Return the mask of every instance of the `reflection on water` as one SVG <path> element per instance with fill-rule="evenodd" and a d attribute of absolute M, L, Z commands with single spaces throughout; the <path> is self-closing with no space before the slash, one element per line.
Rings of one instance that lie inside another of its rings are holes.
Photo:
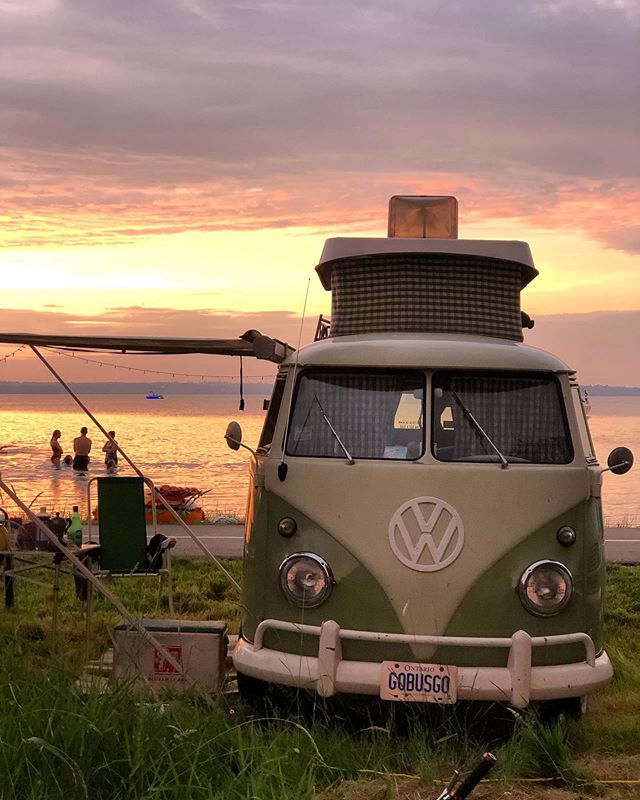
<path fill-rule="evenodd" d="M 169 484 L 211 490 L 201 501 L 209 514 L 244 514 L 249 453 L 245 450 L 230 451 L 223 437 L 229 419 L 236 419 L 242 424 L 244 440 L 251 445 L 257 442 L 263 422 L 262 396 L 247 396 L 245 412 L 238 411 L 238 399 L 233 396 L 167 396 L 161 401 L 147 401 L 144 396 L 125 395 L 95 396 L 87 395 L 82 400 L 107 430 L 115 429 L 119 444 L 139 468 L 158 485 Z M 65 514 L 77 503 L 85 513 L 88 479 L 106 474 L 102 447 L 106 439 L 69 397 L 46 395 L 0 395 L 0 458 L 0 468 L 3 480 L 14 489 L 22 499 L 37 509 L 42 505 Z M 93 443 L 89 473 L 78 473 L 63 464 L 58 471 L 51 465 L 49 439 L 54 428 L 62 431 L 60 442 L 65 454 L 72 453 L 74 439 L 82 426 L 86 426 Z M 118 474 L 125 476 L 135 474 L 121 456 Z M 5 496 L 0 504 L 12 514 L 12 504 Z M 270 387 L 265 385 L 265 397 L 270 395 Z M 95 498 L 95 484 L 91 493 Z"/>
<path fill-rule="evenodd" d="M 628 446 L 635 456 L 635 463 L 630 472 L 624 475 L 615 475 L 609 472 L 604 474 L 603 497 L 604 513 L 607 522 L 614 525 L 619 522 L 640 526 L 640 396 L 616 397 L 590 396 L 591 409 L 589 423 L 597 455 L 601 464 L 605 466 L 609 454 L 616 446 Z"/>
<path fill-rule="evenodd" d="M 166 396 L 163 401 L 148 401 L 142 396 L 126 395 L 94 396 L 81 398 L 108 430 L 115 429 L 119 443 L 141 470 L 159 485 L 166 483 L 211 491 L 201 501 L 208 514 L 244 513 L 249 455 L 245 450 L 231 451 L 223 438 L 228 421 L 235 418 L 242 424 L 244 441 L 252 447 L 257 443 L 263 421 L 262 396 L 247 396 L 245 412 L 238 411 L 238 399 L 233 396 Z M 105 438 L 69 397 L 50 395 L 0 395 L 0 458 L 1 477 L 28 503 L 67 514 L 75 503 L 85 512 L 87 479 L 106 474 L 102 449 Z M 604 513 L 610 523 L 623 520 L 640 525 L 640 397 L 595 397 L 590 398 L 592 407 L 590 423 L 597 455 L 604 466 L 608 454 L 615 446 L 624 445 L 633 449 L 637 464 L 628 475 L 618 476 L 606 473 L 604 479 Z M 78 473 L 63 465 L 58 472 L 51 466 L 49 440 L 55 427 L 62 431 L 61 445 L 66 453 L 72 452 L 72 440 L 85 424 L 94 445 L 89 473 Z M 132 469 L 120 459 L 119 475 L 133 475 Z M 13 508 L 7 497 L 0 497 L 0 504 L 12 514 Z M 265 386 L 265 398 L 270 394 L 270 386 Z"/>

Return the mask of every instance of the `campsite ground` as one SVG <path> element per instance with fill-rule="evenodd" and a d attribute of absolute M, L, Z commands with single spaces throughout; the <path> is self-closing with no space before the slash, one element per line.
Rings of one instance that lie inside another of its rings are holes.
<path fill-rule="evenodd" d="M 640 797 L 640 568 L 610 564 L 607 611 L 607 647 L 617 672 L 613 682 L 593 698 L 581 723 L 565 721 L 553 728 L 542 724 L 531 714 L 500 727 L 489 711 L 466 708 L 426 715 L 414 708 L 402 719 L 339 715 L 319 704 L 302 716 L 300 706 L 257 713 L 232 693 L 214 699 L 192 694 L 165 699 L 142 695 L 132 686 L 87 689 L 77 682 L 85 661 L 85 622 L 70 579 L 62 583 L 59 636 L 51 637 L 51 590 L 26 584 L 16 586 L 16 609 L 0 612 L 0 737 L 4 756 L 0 761 L 0 786 L 4 798 L 84 797 L 179 798 L 246 797 L 339 800 L 429 800 L 436 797 L 454 767 L 468 767 L 484 749 L 495 748 L 499 758 L 491 783 L 478 788 L 472 799 L 506 798 L 510 800 L 571 800 L 595 795 L 607 798 Z M 229 620 L 231 632 L 238 629 L 240 601 L 204 559 L 175 559 L 176 615 L 180 617 Z M 114 584 L 126 605 L 142 616 L 169 616 L 164 594 L 159 601 L 155 580 L 121 581 Z M 109 646 L 118 614 L 99 598 L 88 647 L 94 659 Z M 232 559 L 224 564 L 239 580 L 240 562 Z"/>

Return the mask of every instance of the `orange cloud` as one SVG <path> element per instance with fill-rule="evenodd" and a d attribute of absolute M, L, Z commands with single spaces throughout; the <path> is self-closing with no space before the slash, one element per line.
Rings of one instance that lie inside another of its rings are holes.
<path fill-rule="evenodd" d="M 461 204 L 461 236 L 465 225 L 487 221 L 519 219 L 525 227 L 577 231 L 610 247 L 630 252 L 640 252 L 640 193 L 632 180 L 600 181 L 583 179 L 546 181 L 538 175 L 496 178 L 488 173 L 464 176 L 449 172 L 424 174 L 342 171 L 338 172 L 250 174 L 251 169 L 221 167 L 215 180 L 210 179 L 213 164 L 208 159 L 142 156 L 113 152 L 86 154 L 5 151 L 10 166 L 4 177 L 5 190 L 0 215 L 0 241 L 5 248 L 48 248 L 123 244 L 149 237 L 193 231 L 245 230 L 299 228 L 333 235 L 340 232 L 377 231 L 383 236 L 386 224 L 386 205 L 391 194 L 455 194 Z"/>

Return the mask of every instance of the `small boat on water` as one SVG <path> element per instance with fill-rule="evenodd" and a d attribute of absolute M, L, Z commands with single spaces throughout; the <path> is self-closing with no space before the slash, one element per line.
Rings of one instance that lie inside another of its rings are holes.
<path fill-rule="evenodd" d="M 153 391 L 150 391 L 146 396 L 147 401 L 148 400 L 160 400 L 164 399 L 164 396 Z"/>
<path fill-rule="evenodd" d="M 206 494 L 211 490 L 203 491 L 193 487 L 181 487 L 170 485 L 162 485 L 155 488 L 169 504 L 173 510 L 187 523 L 204 521 L 205 513 L 201 506 L 197 505 L 196 500 Z M 151 492 L 148 490 L 145 505 L 145 515 L 147 522 L 151 522 L 153 518 L 153 508 L 154 502 L 156 507 L 156 518 L 158 523 L 174 523 L 176 518 L 156 499 L 151 497 Z"/>

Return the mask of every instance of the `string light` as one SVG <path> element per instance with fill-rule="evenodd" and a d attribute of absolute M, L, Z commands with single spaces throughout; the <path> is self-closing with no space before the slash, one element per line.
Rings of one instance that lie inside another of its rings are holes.
<path fill-rule="evenodd" d="M 77 355 L 77 351 L 61 351 L 54 348 L 47 348 L 57 355 L 71 357 L 84 363 L 102 366 L 109 366 L 118 369 L 145 374 L 164 375 L 174 377 L 179 377 L 200 378 L 203 382 L 207 379 L 218 380 L 222 379 L 227 380 L 238 380 L 238 375 L 210 375 L 198 373 L 184 373 L 126 366 L 118 364 L 112 364 L 95 359 L 92 359 Z M 251 377 L 262 380 L 267 379 L 273 379 L 274 375 L 259 375 Z M 15 353 L 13 353 L 3 359 L 5 360 Z M 22 345 L 16 352 L 26 345 Z"/>
<path fill-rule="evenodd" d="M 0 360 L 6 362 L 8 359 L 13 357 L 19 352 L 26 347 L 26 345 L 22 345 L 9 354 L 0 358 Z"/>

